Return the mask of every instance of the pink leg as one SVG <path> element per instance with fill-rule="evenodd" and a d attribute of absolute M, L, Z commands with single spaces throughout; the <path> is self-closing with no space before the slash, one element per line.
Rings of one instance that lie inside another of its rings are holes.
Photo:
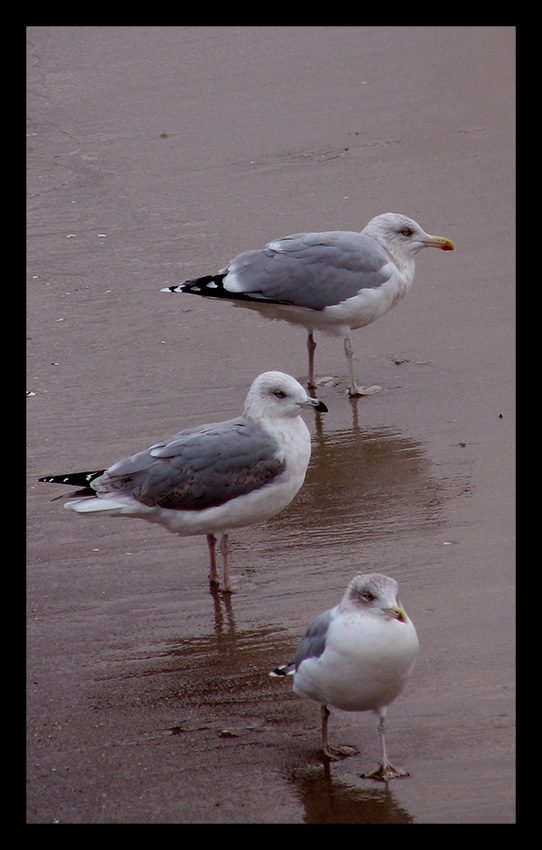
<path fill-rule="evenodd" d="M 322 751 L 324 756 L 329 759 L 334 760 L 351 756 L 357 754 L 357 749 L 349 746 L 339 746 L 331 745 L 328 740 L 328 719 L 330 715 L 330 712 L 326 704 L 322 704 L 321 707 L 322 729 Z"/>
<path fill-rule="evenodd" d="M 216 554 L 215 556 L 216 537 L 212 534 L 207 534 L 207 540 L 210 557 L 210 576 L 209 576 L 211 584 L 218 584 L 218 579 L 216 565 Z"/>
<path fill-rule="evenodd" d="M 220 543 L 220 549 L 223 560 L 223 592 L 233 592 L 229 582 L 228 559 L 229 550 L 228 545 L 228 534 L 223 534 Z"/>
<path fill-rule="evenodd" d="M 309 388 L 315 387 L 314 378 L 314 354 L 316 347 L 312 331 L 310 331 L 307 338 L 308 360 L 308 384 Z"/>
<path fill-rule="evenodd" d="M 361 774 L 361 778 L 370 778 L 386 782 L 393 778 L 405 777 L 410 775 L 405 769 L 394 767 L 388 760 L 385 739 L 385 719 L 386 711 L 385 709 L 380 712 L 380 720 L 378 728 L 382 745 L 382 763 L 378 768 L 369 773 Z"/>
<path fill-rule="evenodd" d="M 330 713 L 329 709 L 324 703 L 321 707 L 322 731 L 322 744 L 324 751 L 328 751 L 328 720 Z"/>
<path fill-rule="evenodd" d="M 347 361 L 350 377 L 351 384 L 348 391 L 350 396 L 354 397 L 359 396 L 363 396 L 375 393 L 383 389 L 378 385 L 372 385 L 368 387 L 359 387 L 356 383 L 354 371 L 352 339 L 350 334 L 347 334 L 344 339 L 344 349 Z"/>

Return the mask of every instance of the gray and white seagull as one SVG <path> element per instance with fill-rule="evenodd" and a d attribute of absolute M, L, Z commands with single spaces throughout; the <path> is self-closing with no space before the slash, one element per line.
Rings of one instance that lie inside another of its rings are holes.
<path fill-rule="evenodd" d="M 75 485 L 84 488 L 73 493 L 65 507 L 80 513 L 99 513 L 111 516 L 137 517 L 165 526 L 168 530 L 181 536 L 206 535 L 210 554 L 210 581 L 218 584 L 215 555 L 216 533 L 222 533 L 220 548 L 223 558 L 223 591 L 232 591 L 228 570 L 228 536 L 231 530 L 267 520 L 289 504 L 303 484 L 311 453 L 310 432 L 299 414 L 308 408 L 326 413 L 326 404 L 311 397 L 294 378 L 282 372 L 270 371 L 261 374 L 254 380 L 247 395 L 243 414 L 237 418 L 187 429 L 132 456 L 122 459 L 107 469 L 43 477 L 40 481 Z"/>
<path fill-rule="evenodd" d="M 355 396 L 377 391 L 378 387 L 363 388 L 357 385 L 354 372 L 351 331 L 374 322 L 403 299 L 411 287 L 415 271 L 415 256 L 422 248 L 433 247 L 448 251 L 454 250 L 453 242 L 444 237 L 429 235 L 412 219 L 402 214 L 386 213 L 372 219 L 361 232 L 337 231 L 293 234 L 269 243 L 261 250 L 250 250 L 240 254 L 216 274 L 205 276 L 166 288 L 161 291 L 186 293 L 232 301 L 237 306 L 253 309 L 270 319 L 278 319 L 305 326 L 307 331 L 308 365 L 308 386 L 315 387 L 314 367 L 315 330 L 342 336 L 350 378 L 349 394 Z"/>
<path fill-rule="evenodd" d="M 294 675 L 294 692 L 319 702 L 321 708 L 323 753 L 329 760 L 357 754 L 355 748 L 329 745 L 327 729 L 330 706 L 345 711 L 374 711 L 379 717 L 379 730 L 382 746 L 382 761 L 378 769 L 361 776 L 384 781 L 409 774 L 404 769 L 394 767 L 388 760 L 385 739 L 385 719 L 388 707 L 402 692 L 413 669 L 419 646 L 416 629 L 397 599 L 398 586 L 395 580 L 383 574 L 358 574 L 351 581 L 339 605 L 319 615 L 309 626 L 297 649 L 295 662 L 273 669 L 270 676 Z"/>

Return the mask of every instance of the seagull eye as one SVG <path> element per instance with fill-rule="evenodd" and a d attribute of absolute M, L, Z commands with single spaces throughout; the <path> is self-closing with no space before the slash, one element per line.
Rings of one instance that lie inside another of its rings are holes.
<path fill-rule="evenodd" d="M 279 399 L 280 399 L 284 398 L 286 394 L 282 391 L 278 390 L 274 392 L 274 395 Z"/>
<path fill-rule="evenodd" d="M 413 231 L 409 228 L 406 228 L 400 232 L 407 237 L 409 237 L 412 235 Z"/>
<path fill-rule="evenodd" d="M 375 597 L 374 596 L 371 592 L 366 592 L 362 594 L 361 593 L 361 597 L 364 602 L 369 602 L 373 601 Z"/>

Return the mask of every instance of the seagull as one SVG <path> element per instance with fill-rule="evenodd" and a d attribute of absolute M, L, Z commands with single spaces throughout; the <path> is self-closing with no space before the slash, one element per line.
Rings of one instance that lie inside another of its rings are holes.
<path fill-rule="evenodd" d="M 327 413 L 326 404 L 310 397 L 294 378 L 282 372 L 269 371 L 261 374 L 254 380 L 247 395 L 243 414 L 237 418 L 187 429 L 132 456 L 122 459 L 107 469 L 43 477 L 38 481 L 68 484 L 84 488 L 73 493 L 65 507 L 79 513 L 98 513 L 114 516 L 138 517 L 164 526 L 171 532 L 181 535 L 207 535 L 210 560 L 210 582 L 218 585 L 215 551 L 217 534 L 221 533 L 220 549 L 223 561 L 223 591 L 232 592 L 228 569 L 228 539 L 230 530 L 267 520 L 289 504 L 303 484 L 311 453 L 310 432 L 300 415 L 307 408 Z"/>
<path fill-rule="evenodd" d="M 315 618 L 308 628 L 298 647 L 294 662 L 275 668 L 269 675 L 276 676 L 294 675 L 294 692 L 317 701 L 321 707 L 323 755 L 329 760 L 353 755 L 358 751 L 354 748 L 329 745 L 327 727 L 330 713 L 329 706 L 346 711 L 374 711 L 379 717 L 379 730 L 382 746 L 382 762 L 378 768 L 361 776 L 381 781 L 409 775 L 407 771 L 393 766 L 388 760 L 385 739 L 385 718 L 389 706 L 402 692 L 413 669 L 419 646 L 416 629 L 397 599 L 398 586 L 396 581 L 384 574 L 357 574 L 352 580 L 339 604 Z"/>
<path fill-rule="evenodd" d="M 429 235 L 412 218 L 396 213 L 385 213 L 372 219 L 361 232 L 339 231 L 294 234 L 270 242 L 261 250 L 243 252 L 217 273 L 163 288 L 163 292 L 178 292 L 228 300 L 238 306 L 253 309 L 269 319 L 278 319 L 305 326 L 307 331 L 308 367 L 308 385 L 315 388 L 314 355 L 316 344 L 313 331 L 318 330 L 343 337 L 350 379 L 349 395 L 359 396 L 378 391 L 379 386 L 359 387 L 355 380 L 351 331 L 366 326 L 382 316 L 403 299 L 411 287 L 415 271 L 415 256 L 422 248 L 433 247 L 448 251 L 454 250 L 453 242 L 444 237 Z"/>

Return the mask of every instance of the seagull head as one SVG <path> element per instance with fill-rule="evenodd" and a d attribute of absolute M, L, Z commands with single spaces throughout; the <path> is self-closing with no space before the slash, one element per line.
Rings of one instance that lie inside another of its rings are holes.
<path fill-rule="evenodd" d="M 246 399 L 244 415 L 257 422 L 264 418 L 291 418 L 297 416 L 305 409 L 309 408 L 321 412 L 327 412 L 327 407 L 323 402 L 309 396 L 299 382 L 288 374 L 276 371 L 269 371 L 261 374 L 255 379 L 251 386 Z"/>
<path fill-rule="evenodd" d="M 406 613 L 397 600 L 398 586 L 395 580 L 387 576 L 375 573 L 373 574 L 358 574 L 353 578 L 348 587 L 341 603 L 345 608 L 360 610 L 375 616 L 384 616 L 391 619 L 396 619 L 400 622 L 407 623 L 408 619 Z"/>
<path fill-rule="evenodd" d="M 433 247 L 448 251 L 454 251 L 455 247 L 452 241 L 445 237 L 427 234 L 414 220 L 404 215 L 395 213 L 385 213 L 372 219 L 364 229 L 362 233 L 375 239 L 396 261 L 408 261 L 413 259 L 417 252 L 424 248 Z"/>

